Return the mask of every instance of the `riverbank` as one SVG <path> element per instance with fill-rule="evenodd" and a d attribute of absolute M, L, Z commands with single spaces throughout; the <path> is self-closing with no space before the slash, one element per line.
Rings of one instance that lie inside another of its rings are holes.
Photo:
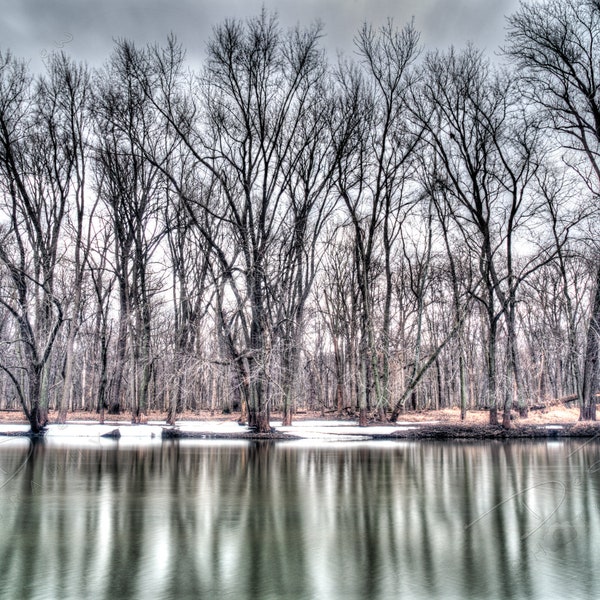
<path fill-rule="evenodd" d="M 317 413 L 297 414 L 293 426 L 283 427 L 276 414 L 271 422 L 273 433 L 257 434 L 239 422 L 240 415 L 232 414 L 188 413 L 182 414 L 175 427 L 166 424 L 166 416 L 156 412 L 149 415 L 148 422 L 142 425 L 132 425 L 125 415 L 106 415 L 103 425 L 92 418 L 97 415 L 88 413 L 70 413 L 65 424 L 52 423 L 54 415 L 50 415 L 51 422 L 44 435 L 53 438 L 107 438 L 135 440 L 144 439 L 277 439 L 281 440 L 304 439 L 319 439 L 340 441 L 418 439 L 510 439 L 563 438 L 570 437 L 587 438 L 600 437 L 600 422 L 578 422 L 579 409 L 556 406 L 543 411 L 530 411 L 528 418 L 515 418 L 511 429 L 489 426 L 487 411 L 469 411 L 466 421 L 461 421 L 459 411 L 451 409 L 405 413 L 397 423 L 372 423 L 365 427 L 359 427 L 357 421 L 351 418 L 340 419 L 336 416 Z M 0 436 L 25 436 L 30 428 L 20 413 L 0 411 Z"/>

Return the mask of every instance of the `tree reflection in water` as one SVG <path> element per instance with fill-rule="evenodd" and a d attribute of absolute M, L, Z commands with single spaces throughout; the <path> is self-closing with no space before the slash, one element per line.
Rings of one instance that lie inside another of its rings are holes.
<path fill-rule="evenodd" d="M 340 444 L 216 442 L 165 442 L 132 448 L 116 442 L 64 446 L 15 440 L 0 445 L 0 596 L 10 598 L 234 598 L 238 599 L 381 598 L 536 598 L 600 596 L 600 585 L 592 569 L 600 544 L 598 442 L 452 443 L 362 443 Z"/>

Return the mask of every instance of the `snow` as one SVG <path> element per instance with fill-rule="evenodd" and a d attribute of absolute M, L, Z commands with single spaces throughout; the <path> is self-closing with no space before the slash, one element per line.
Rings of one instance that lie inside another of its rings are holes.
<path fill-rule="evenodd" d="M 397 431 L 413 429 L 417 426 L 400 425 L 392 426 L 381 426 L 359 427 L 357 423 L 349 423 L 346 421 L 330 421 L 326 422 L 310 421 L 298 421 L 294 425 L 287 427 L 283 427 L 278 424 L 273 423 L 278 432 L 286 433 L 307 439 L 363 439 L 367 440 L 379 435 L 390 435 Z"/>
<path fill-rule="evenodd" d="M 271 423 L 277 432 L 289 434 L 302 439 L 340 440 L 369 440 L 374 436 L 389 435 L 395 432 L 417 428 L 415 424 L 401 423 L 391 426 L 379 426 L 359 427 L 356 422 L 342 421 L 297 421 L 291 426 L 283 427 L 280 421 Z M 150 422 L 144 425 L 134 425 L 125 421 L 100 424 L 94 421 L 77 421 L 64 424 L 52 424 L 48 426 L 46 437 L 56 439 L 90 438 L 99 440 L 104 435 L 109 434 L 117 429 L 121 435 L 120 441 L 126 443 L 154 439 L 160 440 L 163 428 L 167 427 L 164 422 Z M 183 433 L 208 434 L 206 435 L 223 434 L 232 435 L 250 432 L 248 428 L 240 425 L 235 421 L 183 421 L 177 423 L 177 429 Z M 0 424 L 0 434 L 10 432 L 25 432 L 29 430 L 29 425 Z"/>

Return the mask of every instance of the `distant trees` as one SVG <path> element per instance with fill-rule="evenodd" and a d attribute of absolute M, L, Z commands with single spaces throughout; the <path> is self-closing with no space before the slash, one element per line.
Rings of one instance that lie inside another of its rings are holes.
<path fill-rule="evenodd" d="M 320 45 L 321 27 L 283 29 L 276 16 L 265 10 L 252 19 L 226 21 L 213 30 L 202 71 L 188 72 L 184 52 L 175 39 L 142 48 L 122 39 L 102 68 L 91 71 L 59 53 L 48 58 L 47 72 L 35 79 L 10 53 L 0 56 L 0 385 L 2 406 L 21 405 L 35 432 L 43 431 L 50 409 L 63 421 L 67 410 L 92 407 L 100 413 L 131 411 L 133 422 L 143 422 L 151 409 L 165 411 L 171 424 L 184 410 L 241 410 L 240 418 L 259 432 L 269 432 L 272 409 L 289 425 L 296 410 L 313 409 L 356 415 L 362 426 L 371 420 L 398 419 L 403 411 L 458 406 L 464 419 L 469 408 L 488 408 L 491 422 L 509 427 L 516 407 L 524 417 L 529 405 L 579 395 L 583 418 L 594 418 L 598 376 L 598 248 L 594 238 L 598 215 L 600 116 L 595 55 L 599 9 L 591 0 L 549 1 L 523 6 L 510 20 L 507 54 L 515 62 L 497 70 L 474 48 L 422 53 L 415 25 L 363 27 L 356 35 L 356 55 L 329 66 Z"/>
<path fill-rule="evenodd" d="M 497 406 L 503 406 L 503 426 L 510 427 L 510 413 L 513 402 L 519 395 L 520 380 L 516 326 L 517 289 L 525 277 L 539 262 L 536 255 L 519 257 L 517 247 L 522 229 L 526 227 L 534 211 L 534 198 L 530 188 L 539 163 L 537 156 L 541 144 L 537 128 L 529 121 L 508 74 L 493 72 L 477 50 L 469 48 L 461 53 L 452 50 L 446 54 L 435 53 L 427 57 L 423 82 L 414 101 L 415 115 L 427 132 L 426 137 L 433 153 L 431 163 L 436 169 L 431 191 L 436 200 L 443 229 L 451 226 L 457 229 L 479 270 L 479 283 L 468 291 L 485 309 L 487 317 L 487 401 L 490 408 L 490 423 L 495 425 Z M 498 340 L 502 318 L 506 327 L 506 386 L 498 387 Z M 439 208 L 440 199 L 447 203 L 447 208 Z"/>
<path fill-rule="evenodd" d="M 82 309 L 84 302 L 86 270 L 86 261 L 89 250 L 89 225 L 94 213 L 94 204 L 88 196 L 87 179 L 89 164 L 89 143 L 91 132 L 89 114 L 92 90 L 89 71 L 86 67 L 74 63 L 62 53 L 48 57 L 50 67 L 49 79 L 55 91 L 57 108 L 60 111 L 66 146 L 66 158 L 71 164 L 71 178 L 68 192 L 69 196 L 69 205 L 65 217 L 65 231 L 72 252 L 66 253 L 70 262 L 67 272 L 70 276 L 64 283 L 71 292 L 70 298 L 66 298 L 66 307 L 65 316 L 67 328 L 64 354 L 63 387 L 58 408 L 58 422 L 65 422 L 67 410 L 72 406 L 75 353 L 75 346 L 82 317 Z"/>
<path fill-rule="evenodd" d="M 548 128 L 557 133 L 559 143 L 565 151 L 565 161 L 579 173 L 592 195 L 597 209 L 600 190 L 600 98 L 599 94 L 600 76 L 598 45 L 600 41 L 600 6 L 595 0 L 548 0 L 541 3 L 523 4 L 518 12 L 509 18 L 507 53 L 513 58 L 521 76 L 522 90 L 543 114 Z M 598 387 L 600 335 L 600 260 L 597 260 L 592 303 L 583 362 L 583 375 L 578 392 L 581 409 L 581 419 L 595 419 L 596 407 L 595 395 Z M 585 163 L 578 162 L 577 155 L 584 157 Z"/>
<path fill-rule="evenodd" d="M 154 132 L 152 107 L 145 97 L 143 90 L 135 79 L 127 46 L 118 46 L 106 68 L 98 77 L 94 102 L 96 121 L 95 163 L 98 195 L 107 210 L 114 233 L 114 270 L 118 284 L 119 302 L 119 320 L 117 338 L 117 353 L 113 384 L 113 395 L 108 408 L 110 413 L 119 413 L 123 403 L 122 394 L 127 392 L 133 404 L 133 421 L 138 422 L 147 413 L 148 393 L 152 370 L 152 300 L 159 287 L 151 268 L 153 257 L 165 233 L 164 223 L 160 214 L 160 205 L 165 202 L 165 183 L 160 167 L 145 159 L 140 150 L 148 144 L 161 142 L 149 139 Z M 129 363 L 128 388 L 123 389 L 125 363 Z"/>
<path fill-rule="evenodd" d="M 375 405 L 382 415 L 389 405 L 389 364 L 391 319 L 393 246 L 398 237 L 408 202 L 405 196 L 414 153 L 419 141 L 419 134 L 411 130 L 406 107 L 413 66 L 419 51 L 419 35 L 411 24 L 398 31 L 390 21 L 377 32 L 365 24 L 355 39 L 360 66 L 349 63 L 343 64 L 339 79 L 341 94 L 342 118 L 350 127 L 347 136 L 342 137 L 337 168 L 336 185 L 352 228 L 358 293 L 358 316 L 360 324 L 360 337 L 358 358 L 359 422 L 366 426 L 368 408 Z M 377 280 L 383 276 L 383 303 L 380 322 L 376 322 Z"/>
<path fill-rule="evenodd" d="M 323 53 L 318 47 L 319 27 L 282 33 L 276 18 L 265 12 L 248 22 L 228 21 L 216 28 L 209 44 L 207 66 L 202 78 L 192 83 L 191 95 L 185 99 L 185 88 L 171 85 L 178 66 L 173 42 L 164 54 L 158 48 L 137 55 L 138 74 L 145 90 L 177 140 L 193 158 L 192 168 L 204 193 L 191 195 L 166 168 L 171 184 L 187 204 L 221 224 L 220 236 L 216 237 L 208 229 L 199 227 L 211 250 L 218 303 L 216 307 L 220 333 L 237 372 L 243 401 L 248 408 L 249 424 L 259 432 L 270 431 L 269 418 L 271 402 L 268 390 L 272 383 L 273 350 L 281 342 L 286 405 L 290 406 L 290 385 L 297 362 L 296 349 L 306 300 L 316 261 L 310 256 L 323 222 L 328 157 L 321 146 L 328 143 L 330 113 L 326 89 L 321 82 L 326 73 Z"/>

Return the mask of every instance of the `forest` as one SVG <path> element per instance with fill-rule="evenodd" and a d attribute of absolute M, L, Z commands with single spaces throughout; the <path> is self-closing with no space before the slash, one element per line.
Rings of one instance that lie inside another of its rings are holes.
<path fill-rule="evenodd" d="M 315 410 L 356 416 L 362 426 L 373 420 L 396 421 L 404 411 L 446 407 L 489 410 L 489 423 L 511 426 L 511 413 L 554 401 L 578 401 L 582 420 L 595 420 L 600 334 L 600 3 L 592 0 L 546 0 L 524 5 L 508 19 L 505 46 L 492 57 L 472 45 L 444 50 L 423 48 L 415 24 L 364 25 L 355 35 L 355 53 L 332 61 L 323 48 L 324 29 L 318 24 L 287 29 L 266 9 L 250 20 L 227 20 L 214 28 L 201 65 L 190 65 L 176 37 L 142 47 L 120 39 L 102 66 L 94 69 L 59 50 L 46 56 L 44 74 L 32 74 L 26 62 L 3 48 L 0 54 L 0 410 L 23 410 L 33 432 L 43 431 L 52 410 L 63 423 L 70 410 L 129 415 L 138 423 L 151 411 L 163 411 L 172 424 L 183 411 L 239 412 L 250 427 L 264 433 L 275 410 L 290 424 L 296 411 Z"/>

